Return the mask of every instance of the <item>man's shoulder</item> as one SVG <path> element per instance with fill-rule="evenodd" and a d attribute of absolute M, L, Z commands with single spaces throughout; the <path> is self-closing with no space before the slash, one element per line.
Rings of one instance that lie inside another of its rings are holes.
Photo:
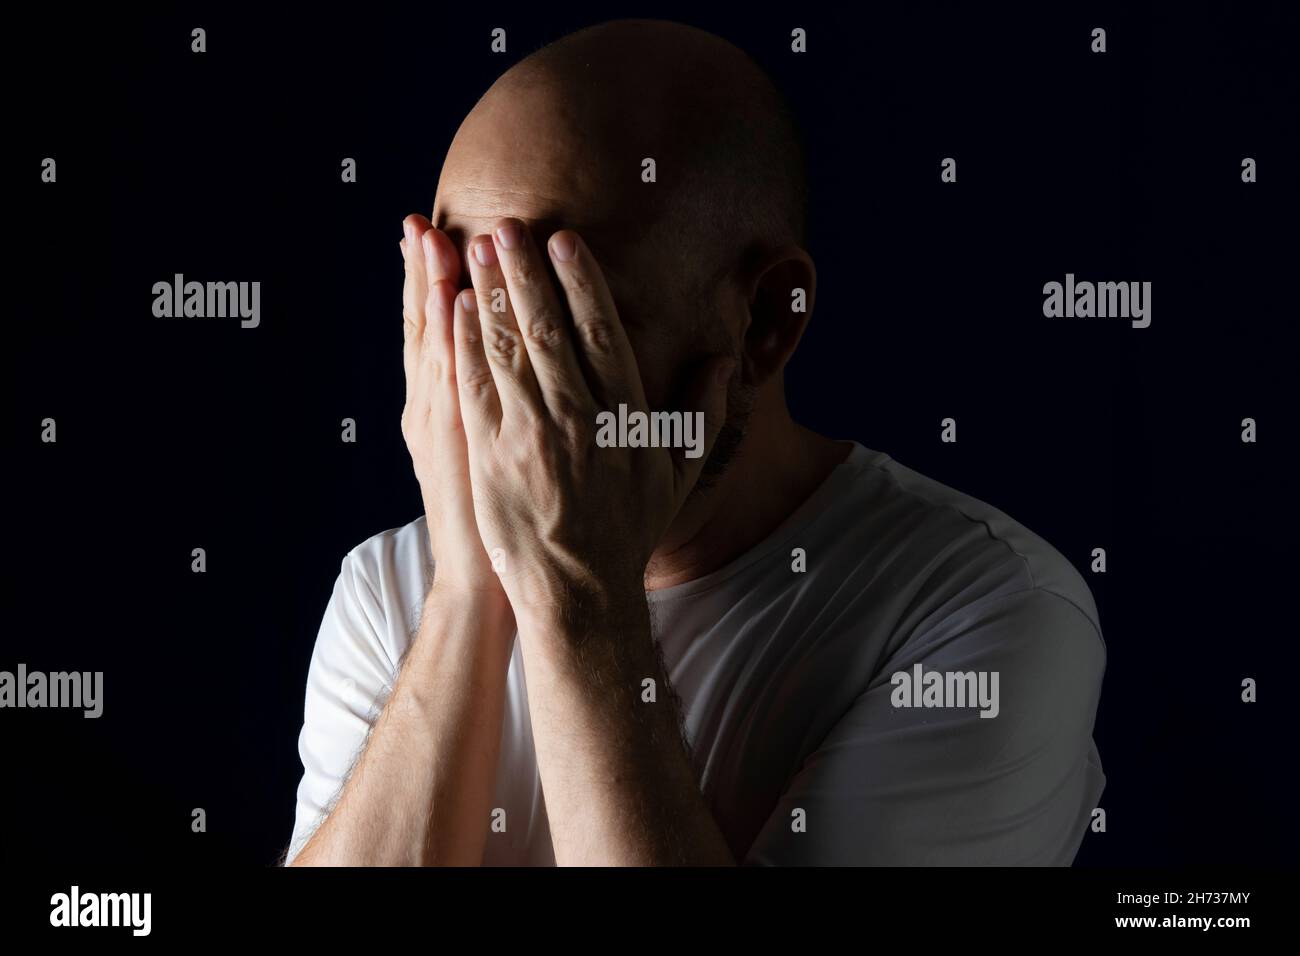
<path fill-rule="evenodd" d="M 1000 509 L 897 462 L 887 455 L 865 449 L 855 456 L 857 495 L 874 516 L 866 536 L 877 542 L 883 539 L 896 541 L 891 576 L 899 581 L 908 580 L 931 591 L 952 591 L 951 597 L 978 599 L 1030 590 L 1053 596 L 1073 606 L 1101 633 L 1093 594 L 1075 565 L 1052 544 Z"/>
<path fill-rule="evenodd" d="M 373 580 L 395 568 L 414 568 L 423 572 L 432 570 L 432 560 L 429 550 L 426 518 L 422 515 L 409 523 L 373 534 L 348 551 L 346 560 L 354 564 L 355 568 Z"/>
<path fill-rule="evenodd" d="M 410 636 L 418 622 L 424 598 L 433 574 L 433 562 L 429 548 L 426 518 L 421 516 L 407 524 L 374 534 L 349 550 L 343 560 L 341 575 L 354 592 L 362 596 L 395 637 Z"/>

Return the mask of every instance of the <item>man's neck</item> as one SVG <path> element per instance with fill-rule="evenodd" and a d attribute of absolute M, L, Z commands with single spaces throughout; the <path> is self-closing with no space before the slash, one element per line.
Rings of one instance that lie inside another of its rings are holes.
<path fill-rule="evenodd" d="M 652 556 L 645 575 L 645 590 L 657 590 L 694 580 L 720 568 L 761 542 L 787 519 L 820 486 L 849 453 L 850 446 L 818 434 L 793 422 L 783 404 L 768 411 L 756 407 L 745 438 L 732 462 L 713 488 L 687 502 Z"/>

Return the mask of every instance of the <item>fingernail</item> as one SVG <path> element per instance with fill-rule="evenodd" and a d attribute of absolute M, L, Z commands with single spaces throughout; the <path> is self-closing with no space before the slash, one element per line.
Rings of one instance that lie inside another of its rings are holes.
<path fill-rule="evenodd" d="M 424 253 L 426 258 L 426 262 L 433 262 L 435 254 L 431 231 L 424 233 L 422 238 L 422 242 Z"/>
<path fill-rule="evenodd" d="M 415 226 L 408 220 L 403 220 L 403 226 L 404 232 L 408 245 L 412 245 L 415 241 L 416 237 Z"/>
<path fill-rule="evenodd" d="M 460 301 L 463 310 L 468 313 L 476 313 L 477 307 L 476 294 L 470 290 L 465 290 L 460 293 Z"/>
<path fill-rule="evenodd" d="M 489 240 L 483 240 L 475 243 L 475 256 L 480 265 L 487 267 L 495 264 L 497 260 L 493 243 Z"/>
<path fill-rule="evenodd" d="M 507 224 L 497 229 L 496 233 L 499 241 L 504 249 L 509 250 L 514 249 L 520 240 L 520 231 L 517 225 L 513 224 Z"/>
<path fill-rule="evenodd" d="M 549 244 L 553 255 L 559 261 L 565 262 L 571 260 L 576 253 L 576 244 L 572 235 L 568 233 L 561 232 L 552 236 Z"/>
<path fill-rule="evenodd" d="M 715 379 L 718 384 L 723 385 L 727 384 L 731 377 L 736 367 L 737 363 L 734 359 L 728 359 L 719 364 L 715 370 Z"/>

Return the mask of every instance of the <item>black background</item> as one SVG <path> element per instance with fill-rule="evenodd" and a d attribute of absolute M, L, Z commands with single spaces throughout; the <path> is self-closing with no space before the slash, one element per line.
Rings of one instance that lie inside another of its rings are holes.
<path fill-rule="evenodd" d="M 402 397 L 399 224 L 407 212 L 430 212 L 440 161 L 460 120 L 498 74 L 547 41 L 591 22 L 645 13 L 704 26 L 748 50 L 787 91 L 806 130 L 812 185 L 812 251 L 820 269 L 816 316 L 787 377 L 795 417 L 825 434 L 855 439 L 1012 514 L 1083 569 L 1099 607 L 1110 659 L 1095 733 L 1107 774 L 1108 832 L 1086 836 L 1078 864 L 1282 863 L 1295 853 L 1295 613 L 1288 608 L 1295 526 L 1292 472 L 1296 250 L 1295 21 L 1287 5 L 1076 5 L 1025 13 L 963 5 L 832 13 L 806 3 L 781 12 L 705 12 L 699 5 L 388 10 L 370 6 L 245 16 L 215 5 L 99 18 L 57 11 L 9 24 L 8 275 L 6 466 L 10 512 L 0 669 L 105 671 L 104 716 L 50 710 L 2 712 L 4 854 L 42 860 L 271 864 L 291 835 L 305 672 L 318 625 L 344 552 L 373 534 L 416 518 L 421 503 L 398 427 Z M 1041 286 L 1070 272 L 1082 279 L 1152 281 L 1152 325 L 1044 319 Z M 179 272 L 199 280 L 261 281 L 262 324 L 153 318 L 151 286 Z M 1107 548 L 1108 573 L 1087 573 L 1092 547 Z M 959 443 L 939 442 L 941 418 L 957 418 Z M 808 54 L 789 52 L 792 27 L 808 29 Z M 359 182 L 340 183 L 341 158 L 357 158 Z M 40 443 L 40 419 L 57 419 L 58 444 Z M 491 54 L 489 32 L 506 27 L 509 53 Z M 1259 703 L 1240 702 L 1241 679 L 1259 680 Z M 1240 442 L 1241 418 L 1259 421 L 1258 444 Z M 957 158 L 958 183 L 940 183 L 939 161 Z M 58 160 L 58 183 L 39 182 L 43 157 Z M 1259 183 L 1240 182 L 1244 156 L 1258 160 Z M 1093 27 L 1107 29 L 1108 53 L 1089 52 Z M 207 29 L 208 53 L 189 52 L 194 26 Z M 206 548 L 208 573 L 190 573 L 192 548 Z M 358 443 L 339 441 L 343 417 L 358 421 Z M 206 809 L 208 833 L 191 833 L 192 808 Z"/>

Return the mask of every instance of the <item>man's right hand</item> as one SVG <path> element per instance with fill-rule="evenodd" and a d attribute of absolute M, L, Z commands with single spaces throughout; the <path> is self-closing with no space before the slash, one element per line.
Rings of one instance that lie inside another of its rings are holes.
<path fill-rule="evenodd" d="M 452 324 L 454 299 L 458 292 L 461 268 L 458 252 L 449 238 L 422 216 L 414 213 L 403 221 L 404 238 L 401 243 L 405 266 L 403 299 L 406 400 L 400 424 L 422 492 L 434 565 L 434 590 L 446 596 L 483 598 L 509 606 L 504 592 L 479 535 L 473 509 L 466 442 L 459 406 Z"/>

